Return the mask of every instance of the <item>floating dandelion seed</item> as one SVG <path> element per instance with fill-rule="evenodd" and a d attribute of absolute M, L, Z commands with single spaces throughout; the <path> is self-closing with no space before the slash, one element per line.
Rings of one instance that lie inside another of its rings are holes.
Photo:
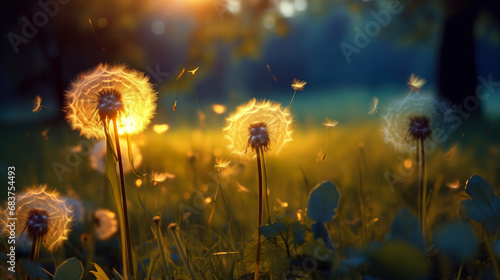
<path fill-rule="evenodd" d="M 229 140 L 228 149 L 233 153 L 248 159 L 256 156 L 255 150 L 257 147 L 262 148 L 271 154 L 278 155 L 284 145 L 292 140 L 291 136 L 292 132 L 291 127 L 293 120 L 287 108 L 282 108 L 280 104 L 269 101 L 259 101 L 252 99 L 247 104 L 237 107 L 236 111 L 227 118 L 227 125 L 224 129 L 225 134 L 225 138 Z M 251 146 L 250 152 L 247 148 Z"/>
<path fill-rule="evenodd" d="M 378 110 L 379 98 L 375 97 L 373 97 L 371 103 L 370 108 L 370 112 L 369 110 L 368 114 L 373 114 L 377 112 Z"/>
<path fill-rule="evenodd" d="M 151 181 L 152 181 L 154 186 L 158 185 L 158 184 L 162 183 L 167 179 L 171 179 L 175 178 L 175 176 L 174 174 L 166 173 L 162 173 L 154 171 L 151 174 Z"/>
<path fill-rule="evenodd" d="M 270 67 L 268 64 L 266 65 L 269 71 L 273 78 L 276 82 L 277 84 L 278 82 L 278 81 L 274 75 L 271 71 Z"/>
<path fill-rule="evenodd" d="M 399 108 L 398 111 L 399 112 L 412 92 L 413 91 L 420 92 L 421 87 L 426 84 L 426 80 L 419 77 L 412 73 L 407 83 L 407 86 L 408 84 L 410 90 L 405 99 Z"/>
<path fill-rule="evenodd" d="M 154 125 L 153 128 L 154 132 L 158 134 L 162 134 L 169 130 L 169 125 L 167 124 L 157 124 L 159 125 Z"/>
<path fill-rule="evenodd" d="M 80 130 L 80 134 L 88 138 L 105 138 L 104 129 L 111 127 L 113 119 L 117 122 L 119 134 L 136 134 L 144 130 L 155 113 L 157 96 L 147 77 L 143 73 L 130 69 L 123 65 L 112 66 L 100 63 L 97 67 L 88 72 L 82 74 L 71 84 L 70 88 L 66 93 L 66 103 L 67 119 L 74 130 Z"/>
<path fill-rule="evenodd" d="M 219 104 L 215 104 L 212 106 L 212 110 L 217 114 L 224 114 L 226 111 L 226 106 Z"/>
<path fill-rule="evenodd" d="M 465 133 L 462 133 L 462 134 L 458 142 L 455 144 L 453 146 L 450 150 L 447 155 L 447 158 L 449 158 L 454 152 L 458 146 L 460 142 L 465 135 Z"/>
<path fill-rule="evenodd" d="M 185 71 L 185 68 L 183 68 L 181 72 L 176 79 L 177 80 L 179 81 L 177 86 L 177 90 L 176 97 L 173 108 L 174 113 L 176 111 L 178 98 L 180 83 L 180 79 L 183 75 Z"/>
<path fill-rule="evenodd" d="M 118 222 L 116 218 L 116 214 L 108 209 L 97 209 L 94 214 L 94 224 L 95 234 L 98 239 L 102 240 L 106 240 L 113 236 L 118 230 Z"/>
<path fill-rule="evenodd" d="M 42 110 L 42 104 L 41 106 L 42 100 L 41 96 L 37 95 L 33 101 L 33 108 L 32 112 L 38 112 Z"/>
<path fill-rule="evenodd" d="M 67 240 L 71 225 L 73 213 L 64 200 L 59 197 L 59 193 L 47 189 L 46 184 L 29 188 L 16 197 L 16 204 L 15 217 L 17 217 L 17 223 L 19 227 L 15 234 L 20 238 L 23 234 L 27 234 L 33 243 L 32 250 L 36 250 L 35 255 L 32 256 L 33 260 L 37 258 L 39 247 L 43 246 L 50 252 L 52 252 L 61 246 L 64 241 Z M 7 214 L 11 211 L 5 206 L 6 210 L 2 216 L 2 222 L 4 227 L 8 226 L 10 215 Z"/>
<path fill-rule="evenodd" d="M 196 71 L 200 68 L 198 67 L 192 70 L 188 70 L 188 72 L 189 72 L 194 75 L 195 75 Z"/>
<path fill-rule="evenodd" d="M 271 101 L 257 101 L 253 99 L 246 104 L 238 107 L 235 112 L 226 119 L 228 124 L 224 130 L 226 137 L 230 143 L 228 147 L 232 152 L 242 156 L 249 156 L 248 146 L 257 158 L 257 163 L 259 183 L 258 196 L 258 232 L 256 262 L 254 279 L 259 279 L 259 272 L 261 244 L 261 233 L 263 206 L 265 200 L 268 223 L 271 224 L 271 219 L 268 198 L 267 177 L 264 156 L 265 152 L 272 152 L 278 154 L 285 143 L 291 141 L 291 128 L 292 118 L 287 108 L 283 109 L 280 104 L 269 102 Z"/>
<path fill-rule="evenodd" d="M 278 197 L 277 200 L 277 201 L 279 205 L 283 208 L 287 208 L 289 204 L 286 202 L 281 201 Z"/>
<path fill-rule="evenodd" d="M 291 100 L 290 105 L 289 103 L 288 108 L 290 107 L 293 101 L 297 91 L 303 91 L 305 86 L 308 83 L 305 81 L 301 81 L 298 79 L 294 78 L 293 82 L 292 82 L 291 86 L 294 91 L 294 93 Z"/>
<path fill-rule="evenodd" d="M 222 171 L 229 167 L 231 161 L 225 160 L 218 158 L 217 157 L 215 167 L 218 171 Z"/>
<path fill-rule="evenodd" d="M 328 147 L 329 139 L 329 134 L 330 128 L 332 128 L 338 125 L 339 122 L 335 120 L 333 120 L 333 121 L 327 118 L 323 124 L 326 128 L 327 126 L 327 139 L 326 143 L 325 152 L 322 158 L 323 161 L 326 157 Z"/>
<path fill-rule="evenodd" d="M 407 85 L 408 85 L 410 90 L 413 91 L 419 92 L 421 88 L 422 87 L 426 84 L 426 80 L 412 73 L 408 80 Z"/>

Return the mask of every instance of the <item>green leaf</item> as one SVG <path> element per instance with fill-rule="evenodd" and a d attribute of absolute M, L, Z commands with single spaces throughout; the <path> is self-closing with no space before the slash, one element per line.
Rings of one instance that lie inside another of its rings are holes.
<path fill-rule="evenodd" d="M 95 263 L 92 263 L 95 267 L 97 271 L 91 271 L 91 272 L 96 278 L 96 280 L 109 280 L 109 279 L 100 266 Z"/>
<path fill-rule="evenodd" d="M 474 220 L 483 224 L 488 232 L 493 233 L 500 230 L 500 199 L 495 194 L 491 186 L 488 181 L 477 175 L 473 175 L 467 182 L 465 192 L 472 198 L 469 200 L 462 201 L 461 204 L 464 208 L 467 214 Z"/>
<path fill-rule="evenodd" d="M 458 264 L 466 258 L 472 258 L 477 253 L 478 247 L 478 243 L 473 230 L 470 225 L 460 222 L 452 222 L 443 227 L 433 235 L 436 246 L 440 253 L 446 256 Z"/>
<path fill-rule="evenodd" d="M 335 210 L 338 206 L 340 195 L 337 189 L 336 185 L 328 181 L 325 181 L 320 183 L 311 191 L 308 202 L 307 216 L 311 219 L 318 222 L 329 222 L 335 215 Z"/>
<path fill-rule="evenodd" d="M 401 241 L 410 244 L 423 251 L 425 251 L 425 242 L 420 230 L 419 222 L 416 216 L 407 208 L 403 208 L 396 213 L 391 224 L 391 232 L 387 239 L 390 241 Z"/>
<path fill-rule="evenodd" d="M 373 268 L 382 276 L 382 279 L 405 279 L 418 277 L 426 274 L 428 268 L 428 264 L 424 254 L 412 245 L 398 241 L 388 243 L 384 246 L 378 249 L 373 250 L 367 254 L 373 264 Z"/>
<path fill-rule="evenodd" d="M 74 257 L 67 259 L 61 264 L 57 268 L 54 276 L 54 280 L 79 280 L 82 278 L 84 271 L 83 265 L 82 265 L 81 261 Z"/>

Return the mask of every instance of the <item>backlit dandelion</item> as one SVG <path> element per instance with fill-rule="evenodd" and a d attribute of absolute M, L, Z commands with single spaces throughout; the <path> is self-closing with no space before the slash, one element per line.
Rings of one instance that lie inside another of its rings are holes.
<path fill-rule="evenodd" d="M 298 79 L 294 78 L 293 82 L 292 82 L 291 86 L 294 91 L 294 93 L 291 100 L 290 105 L 289 103 L 288 108 L 290 107 L 293 101 L 297 91 L 303 91 L 305 86 L 307 83 L 306 81 L 302 81 Z"/>
<path fill-rule="evenodd" d="M 88 138 L 105 138 L 104 129 L 111 127 L 113 120 L 117 122 L 119 134 L 136 134 L 144 130 L 150 122 L 155 113 L 157 96 L 150 83 L 149 78 L 142 73 L 121 65 L 114 66 L 106 64 L 99 64 L 96 68 L 79 75 L 66 93 L 66 101 L 67 119 L 74 130 L 79 130 L 80 134 Z"/>
<path fill-rule="evenodd" d="M 322 160 L 324 160 L 326 156 L 328 147 L 329 139 L 329 134 L 330 128 L 332 128 L 338 125 L 339 122 L 336 120 L 331 120 L 327 118 L 326 117 L 325 123 L 324 121 L 323 126 L 327 127 L 327 139 L 326 143 L 325 152 L 322 158 Z"/>
<path fill-rule="evenodd" d="M 293 120 L 289 111 L 287 108 L 282 108 L 280 104 L 269 101 L 259 101 L 252 99 L 247 104 L 237 107 L 236 111 L 227 118 L 227 125 L 224 129 L 225 137 L 229 142 L 228 149 L 233 153 L 248 159 L 256 156 L 256 150 L 261 149 L 272 155 L 278 155 L 286 143 L 292 140 L 292 134 L 291 125 Z"/>
<path fill-rule="evenodd" d="M 128 68 L 123 65 L 112 66 L 105 64 L 100 64 L 95 68 L 80 75 L 71 85 L 66 94 L 66 118 L 74 130 L 80 130 L 80 134 L 88 138 L 106 138 L 107 147 L 115 148 L 117 153 L 113 153 L 109 149 L 106 155 L 106 160 L 114 161 L 108 165 L 114 165 L 115 155 L 119 173 L 119 183 L 114 169 L 107 170 L 107 175 L 113 188 L 116 206 L 119 211 L 122 247 L 122 256 L 125 280 L 133 275 L 132 247 L 131 242 L 128 210 L 121 149 L 119 138 L 119 134 L 135 134 L 144 130 L 155 113 L 157 96 L 148 78 L 142 73 Z"/>
<path fill-rule="evenodd" d="M 425 155 L 426 145 L 431 142 L 434 134 L 438 138 L 439 142 L 445 142 L 452 129 L 449 116 L 451 111 L 444 102 L 440 102 L 431 97 L 419 94 L 395 103 L 393 107 L 403 109 L 396 111 L 390 109 L 384 119 L 385 123 L 383 129 L 384 137 L 386 142 L 392 143 L 397 151 L 411 153 L 416 152 L 416 161 L 418 165 L 419 174 L 418 178 L 419 182 L 418 209 L 422 232 L 425 232 L 427 187 L 425 177 Z"/>
<path fill-rule="evenodd" d="M 42 246 L 51 252 L 59 248 L 68 237 L 70 230 L 72 218 L 72 212 L 62 199 L 60 199 L 59 194 L 55 191 L 48 190 L 46 184 L 29 188 L 17 196 L 16 203 L 15 217 L 17 218 L 16 224 L 19 225 L 16 235 L 20 239 L 25 233 L 32 242 L 30 258 L 33 261 L 37 259 Z M 2 224 L 6 227 L 10 221 L 8 220 L 10 211 L 5 211 L 2 216 Z"/>
<path fill-rule="evenodd" d="M 268 198 L 267 178 L 264 155 L 267 152 L 279 153 L 285 143 L 291 141 L 291 124 L 293 120 L 287 108 L 283 109 L 280 104 L 267 101 L 257 101 L 253 99 L 246 104 L 238 107 L 235 112 L 227 118 L 227 125 L 224 129 L 226 136 L 230 143 L 228 147 L 232 152 L 241 156 L 250 156 L 250 152 L 257 157 L 257 163 L 259 183 L 258 208 L 258 232 L 256 262 L 254 279 L 259 279 L 259 269 L 261 245 L 261 231 L 263 208 L 264 200 L 266 207 L 267 218 L 269 225 L 271 221 Z"/>
<path fill-rule="evenodd" d="M 118 222 L 115 213 L 107 209 L 97 209 L 94 214 L 94 230 L 96 237 L 100 240 L 106 240 L 113 236 L 118 230 Z"/>

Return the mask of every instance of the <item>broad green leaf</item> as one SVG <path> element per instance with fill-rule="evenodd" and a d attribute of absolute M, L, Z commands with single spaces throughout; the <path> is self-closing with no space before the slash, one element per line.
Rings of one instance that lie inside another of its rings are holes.
<path fill-rule="evenodd" d="M 97 271 L 91 271 L 91 272 L 96 278 L 96 280 L 109 280 L 108 276 L 106 275 L 100 266 L 95 263 L 92 263 L 95 267 Z"/>
<path fill-rule="evenodd" d="M 488 181 L 477 175 L 474 175 L 467 181 L 465 190 L 471 199 L 469 200 L 462 201 L 461 204 L 464 208 L 467 214 L 474 220 L 483 224 L 488 232 L 493 233 L 500 230 L 500 199 L 495 194 L 491 186 Z"/>
<path fill-rule="evenodd" d="M 329 222 L 335 215 L 335 210 L 338 206 L 340 195 L 337 189 L 336 185 L 328 181 L 325 181 L 320 183 L 311 191 L 308 202 L 307 216 L 311 219 L 318 222 Z"/>
<path fill-rule="evenodd" d="M 54 280 L 79 280 L 83 277 L 84 269 L 82 264 L 77 258 L 73 257 L 66 260 L 60 265 L 57 268 L 54 276 Z"/>

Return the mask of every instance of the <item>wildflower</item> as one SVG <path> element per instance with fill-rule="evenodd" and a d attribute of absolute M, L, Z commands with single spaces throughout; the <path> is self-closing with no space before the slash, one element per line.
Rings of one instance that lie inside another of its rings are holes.
<path fill-rule="evenodd" d="M 107 209 L 97 209 L 94 214 L 94 223 L 95 233 L 98 239 L 103 240 L 108 239 L 116 233 L 118 229 L 118 224 L 115 213 Z"/>
<path fill-rule="evenodd" d="M 246 104 L 238 107 L 234 113 L 227 118 L 227 125 L 224 129 L 226 139 L 230 141 L 228 148 L 234 153 L 243 157 L 250 157 L 248 150 L 248 146 L 254 155 L 257 148 L 262 149 L 273 154 L 277 155 L 286 143 L 292 140 L 291 135 L 291 124 L 293 120 L 288 109 L 282 108 L 280 104 L 269 101 L 259 101 L 252 99 Z"/>
<path fill-rule="evenodd" d="M 128 68 L 122 65 L 113 66 L 105 64 L 100 64 L 95 68 L 79 76 L 71 85 L 66 94 L 66 103 L 67 119 L 73 129 L 80 130 L 80 134 L 88 138 L 105 138 L 104 129 L 110 126 L 114 119 L 118 122 L 120 134 L 128 133 L 133 134 L 138 133 L 145 129 L 155 112 L 157 97 L 147 77 L 142 73 Z"/>
<path fill-rule="evenodd" d="M 19 229 L 15 232 L 20 239 L 23 234 L 28 235 L 32 242 L 42 244 L 50 253 L 59 247 L 67 240 L 70 229 L 72 218 L 72 212 L 65 203 L 65 201 L 60 198 L 58 192 L 47 190 L 47 185 L 41 185 L 39 186 L 31 187 L 22 193 L 17 197 L 15 215 Z M 7 226 L 10 211 L 5 211 L 2 220 L 3 224 Z"/>

